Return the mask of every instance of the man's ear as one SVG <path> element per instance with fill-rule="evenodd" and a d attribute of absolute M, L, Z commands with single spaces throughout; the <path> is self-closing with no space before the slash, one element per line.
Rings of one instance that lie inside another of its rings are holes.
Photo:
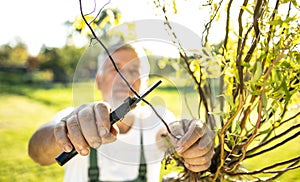
<path fill-rule="evenodd" d="M 101 86 L 102 84 L 101 83 L 102 75 L 98 73 L 96 75 L 96 82 L 98 90 L 101 90 Z"/>

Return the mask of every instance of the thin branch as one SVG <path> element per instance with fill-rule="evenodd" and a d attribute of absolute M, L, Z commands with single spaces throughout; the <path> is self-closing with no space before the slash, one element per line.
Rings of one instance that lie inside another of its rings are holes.
<path fill-rule="evenodd" d="M 299 112 L 295 114 L 291 117 L 279 123 L 280 124 L 276 127 L 278 127 L 294 119 L 300 115 L 300 112 Z"/>
<path fill-rule="evenodd" d="M 225 50 L 227 50 L 228 36 L 229 32 L 230 20 L 230 11 L 233 0 L 230 0 L 228 4 L 227 10 L 226 21 L 225 36 L 223 45 Z M 225 52 L 226 51 L 223 51 L 223 57 Z"/>
<path fill-rule="evenodd" d="M 243 113 L 243 118 L 242 118 L 240 123 L 240 127 L 243 131 L 245 129 L 245 125 L 247 120 L 248 119 L 251 112 L 251 106 L 254 101 L 255 101 L 256 98 L 253 94 L 250 100 L 251 105 L 247 106 L 247 107 Z"/>
<path fill-rule="evenodd" d="M 293 170 L 299 168 L 300 168 L 300 165 L 296 166 L 294 165 L 296 165 L 300 162 L 298 161 L 297 161 L 293 163 L 286 168 L 279 171 L 278 170 L 278 174 L 277 174 L 267 180 L 272 181 L 275 179 L 279 177 L 283 174 L 284 174 L 284 172 L 291 170 Z"/>
<path fill-rule="evenodd" d="M 237 56 L 236 64 L 238 71 L 239 83 L 237 89 L 236 89 L 233 97 L 236 97 L 238 93 L 239 94 L 243 94 L 244 82 L 243 70 L 244 68 L 241 63 L 242 62 L 241 59 L 242 61 L 243 50 L 246 44 L 248 35 L 252 29 L 253 27 L 254 26 L 250 26 L 245 34 L 244 38 L 243 39 L 242 44 L 240 49 L 241 49 L 238 53 L 238 58 Z M 256 44 L 252 44 L 255 45 L 255 46 L 253 46 L 253 50 L 256 47 Z M 253 41 L 256 42 L 256 40 Z"/>
<path fill-rule="evenodd" d="M 84 16 L 90 15 L 94 13 L 96 9 L 96 0 L 94 0 L 93 4 L 94 2 L 93 10 L 89 13 L 85 14 Z"/>
<path fill-rule="evenodd" d="M 243 52 L 243 48 L 241 48 L 242 39 L 243 35 L 243 24 L 242 19 L 244 11 L 244 9 L 242 8 L 240 8 L 239 16 L 238 17 L 238 21 L 239 33 L 238 37 L 237 54 L 236 64 L 238 72 L 239 81 L 238 86 L 233 95 L 234 99 L 236 97 L 238 93 L 242 94 L 243 92 L 243 79 L 244 81 L 243 74 L 243 67 L 241 63 L 241 59 Z M 247 40 L 247 36 L 251 29 L 251 27 L 250 27 L 247 32 L 244 38 L 244 45 L 246 41 Z M 243 5 L 245 7 L 247 6 L 248 2 L 248 0 L 244 0 Z"/>
<path fill-rule="evenodd" d="M 206 45 L 208 41 L 209 29 L 210 31 L 211 24 L 213 20 L 214 20 L 218 13 L 221 6 L 223 2 L 223 0 L 221 0 L 219 3 L 218 7 L 217 8 L 209 22 L 206 24 L 205 25 L 204 32 L 203 30 L 202 35 L 203 35 L 205 34 L 206 31 L 206 33 L 205 40 L 204 44 L 202 45 Z M 203 38 L 202 41 L 203 43 Z M 203 37 L 205 36 L 202 36 Z"/>
<path fill-rule="evenodd" d="M 295 129 L 299 128 L 300 127 L 300 123 L 298 124 L 297 124 L 291 127 L 285 131 L 278 135 L 277 135 L 270 139 L 262 143 L 255 147 L 250 150 L 247 151 L 248 157 L 251 155 L 249 154 L 252 153 L 262 147 L 275 140 L 282 137 L 283 136 L 284 136 Z"/>
<path fill-rule="evenodd" d="M 81 0 L 79 0 L 80 5 L 80 9 L 81 15 L 85 23 L 89 28 L 95 40 L 96 39 L 98 41 L 105 51 L 110 59 L 111 63 L 112 63 L 114 68 L 118 73 L 122 79 L 134 94 L 139 98 L 140 98 L 139 94 L 137 92 L 130 84 L 124 76 L 120 71 L 112 57 L 110 53 L 106 47 L 103 43 L 97 36 L 93 30 L 91 26 L 87 21 L 84 14 L 83 13 L 82 4 Z"/>
<path fill-rule="evenodd" d="M 284 140 L 271 147 L 265 149 L 253 154 L 250 154 L 246 155 L 245 159 L 246 158 L 251 158 L 264 153 L 272 150 L 277 148 L 278 147 L 294 139 L 300 135 L 300 131 L 298 131 L 298 132 L 293 135 L 292 135 Z M 282 132 L 285 133 L 289 133 L 287 132 Z M 299 127 L 299 126 L 300 125 L 296 126 Z M 282 136 L 281 134 L 280 136 Z M 275 136 L 274 138 L 276 138 Z M 270 142 L 269 140 L 268 142 Z"/>
<path fill-rule="evenodd" d="M 110 0 L 105 4 L 104 4 L 100 10 L 98 12 L 94 19 L 89 23 L 91 25 L 94 21 L 95 23 L 95 21 L 99 16 L 105 7 L 109 4 L 110 4 L 111 0 Z M 95 7 L 96 9 L 96 1 L 95 3 Z M 93 10 L 95 11 L 95 9 Z M 96 0 L 94 0 L 94 1 L 95 1 Z"/>
<path fill-rule="evenodd" d="M 206 110 L 206 115 L 208 119 L 209 117 L 209 111 L 207 102 L 206 98 L 204 94 L 204 92 L 201 87 L 201 83 L 198 82 L 196 76 L 195 78 L 194 74 L 189 67 L 188 58 L 187 54 L 186 53 L 178 39 L 176 33 L 174 32 L 172 27 L 166 14 L 166 10 L 165 5 L 158 4 L 162 7 L 163 14 L 164 12 L 165 24 L 171 32 L 171 34 L 174 39 L 174 43 L 178 45 L 178 49 L 180 54 L 180 57 L 184 60 L 185 68 L 189 73 L 192 77 L 194 81 L 197 86 L 198 91 L 200 99 L 200 101 L 203 101 L 204 106 Z"/>
<path fill-rule="evenodd" d="M 254 10 L 253 17 L 253 22 L 255 33 L 255 37 L 258 37 L 260 35 L 260 31 L 259 27 L 258 20 L 261 16 L 263 7 L 264 3 L 263 5 L 263 0 L 257 0 L 257 2 Z"/>
<path fill-rule="evenodd" d="M 238 114 L 243 107 L 243 100 L 240 94 L 240 103 L 237 109 L 236 110 L 230 117 L 224 125 L 221 130 L 219 135 L 220 145 L 220 153 L 219 160 L 220 158 L 220 163 L 217 169 L 215 174 L 214 179 L 216 181 L 220 172 L 221 172 L 221 168 L 222 168 L 225 162 L 225 151 L 224 147 L 225 143 L 225 133 L 230 124 L 232 123 L 234 119 Z"/>
<path fill-rule="evenodd" d="M 244 11 L 243 7 L 242 9 L 241 7 L 240 10 L 238 18 L 238 26 L 239 30 L 238 39 L 237 48 L 237 52 L 240 56 L 242 54 L 241 43 L 242 43 L 243 31 L 243 25 L 242 18 Z M 248 2 L 248 0 L 244 0 L 243 5 L 245 7 L 247 6 Z"/>
<path fill-rule="evenodd" d="M 241 161 L 243 161 L 246 156 L 247 149 L 250 144 L 254 139 L 257 133 L 259 128 L 260 128 L 261 120 L 263 109 L 263 99 L 265 92 L 267 81 L 270 75 L 272 69 L 275 64 L 281 60 L 284 55 L 283 50 L 278 56 L 276 60 L 273 62 L 271 64 L 268 68 L 268 70 L 266 71 L 262 87 L 262 90 L 260 96 L 260 100 L 258 112 L 258 116 L 255 127 L 252 133 L 252 135 L 249 139 L 244 145 L 243 143 L 242 151 L 242 155 L 236 163 L 232 168 L 231 170 L 235 170 Z"/>
<path fill-rule="evenodd" d="M 272 35 L 274 35 L 274 30 L 275 26 L 273 24 L 269 24 L 269 30 L 267 34 L 267 40 L 265 48 L 266 50 L 265 55 L 266 55 L 263 61 L 262 62 L 262 69 L 264 69 L 265 63 L 267 59 L 268 56 L 267 56 L 269 53 L 269 46 L 271 39 Z M 272 14 L 270 21 L 271 19 L 271 21 L 275 19 L 276 14 L 278 11 L 280 0 L 277 0 L 276 3 L 275 7 Z"/>
<path fill-rule="evenodd" d="M 180 53 L 180 55 L 183 60 L 185 64 L 185 67 L 189 73 L 192 77 L 194 81 L 197 85 L 198 92 L 200 96 L 200 98 L 203 102 L 206 112 L 207 118 L 209 114 L 208 115 L 209 110 L 207 101 L 205 97 L 204 92 L 202 89 L 200 84 L 197 80 L 197 79 L 192 71 L 189 66 L 188 59 L 188 58 Z"/>
<path fill-rule="evenodd" d="M 284 165 L 296 162 L 299 162 L 300 160 L 300 156 L 296 156 L 298 157 L 295 157 L 291 159 L 285 161 L 279 162 L 269 166 L 265 167 L 261 169 L 249 172 L 244 172 L 228 173 L 228 174 L 232 176 L 239 175 L 253 175 L 261 173 L 271 173 L 268 170 Z M 299 167 L 300 166 L 296 167 L 299 168 Z"/>
<path fill-rule="evenodd" d="M 143 103 L 144 102 L 151 107 L 151 108 L 154 112 L 157 117 L 162 121 L 166 128 L 169 134 L 175 138 L 176 139 L 178 139 L 178 137 L 174 135 L 171 131 L 169 127 L 165 121 L 159 114 L 153 106 L 153 105 L 146 100 L 143 99 Z"/>

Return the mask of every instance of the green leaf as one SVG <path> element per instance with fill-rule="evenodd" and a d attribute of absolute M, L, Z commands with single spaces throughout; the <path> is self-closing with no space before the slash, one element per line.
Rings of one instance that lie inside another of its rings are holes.
<path fill-rule="evenodd" d="M 266 108 L 268 101 L 266 94 L 265 92 L 262 97 L 262 103 L 264 108 Z"/>
<path fill-rule="evenodd" d="M 273 26 L 280 25 L 284 22 L 280 19 L 276 19 L 278 20 L 273 20 L 268 23 L 271 25 L 275 25 Z"/>
<path fill-rule="evenodd" d="M 253 11 L 249 10 L 250 9 L 245 6 L 241 6 L 241 10 L 242 9 L 248 12 L 249 14 L 253 15 Z"/>
<path fill-rule="evenodd" d="M 168 59 L 163 59 L 165 58 L 161 59 L 158 61 L 158 66 L 160 69 L 164 69 L 168 63 Z"/>
<path fill-rule="evenodd" d="M 260 134 L 265 134 L 269 133 L 272 129 L 272 127 L 269 128 L 262 131 L 259 131 Z"/>
<path fill-rule="evenodd" d="M 284 91 L 286 96 L 285 103 L 287 104 L 289 101 L 291 96 L 286 83 L 286 79 L 284 77 L 281 85 Z"/>
<path fill-rule="evenodd" d="M 257 82 L 261 76 L 262 72 L 262 65 L 261 61 L 257 61 L 259 62 L 256 62 L 256 67 L 255 72 L 253 77 L 252 82 Z"/>
<path fill-rule="evenodd" d="M 231 152 L 232 151 L 225 142 L 224 147 L 224 148 L 227 152 Z"/>

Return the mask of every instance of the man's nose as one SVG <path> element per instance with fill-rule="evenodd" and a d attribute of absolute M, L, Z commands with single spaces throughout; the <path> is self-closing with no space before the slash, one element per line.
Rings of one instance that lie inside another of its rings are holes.
<path fill-rule="evenodd" d="M 123 69 L 121 69 L 119 70 L 123 77 L 131 84 L 132 84 L 131 81 L 131 79 L 130 74 L 127 73 L 129 72 Z M 122 85 L 126 85 L 125 81 L 123 79 L 120 74 L 117 74 L 115 81 L 117 83 Z"/>
<path fill-rule="evenodd" d="M 129 81 L 133 80 L 132 79 L 132 75 L 130 71 L 130 70 L 125 69 L 121 69 L 120 71 L 123 76 Z M 119 76 L 120 78 L 120 75 Z"/>

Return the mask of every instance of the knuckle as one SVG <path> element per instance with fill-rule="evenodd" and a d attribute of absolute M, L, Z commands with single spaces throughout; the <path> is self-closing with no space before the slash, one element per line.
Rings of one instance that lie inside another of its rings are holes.
<path fill-rule="evenodd" d="M 80 128 L 79 123 L 78 123 L 76 118 L 75 117 L 74 115 L 72 118 L 71 116 L 71 118 L 67 123 L 67 127 L 69 131 Z"/>
<path fill-rule="evenodd" d="M 110 109 L 110 107 L 107 103 L 103 102 L 99 102 L 95 104 L 95 108 L 101 111 L 107 111 L 107 113 Z"/>
<path fill-rule="evenodd" d="M 209 151 L 212 147 L 214 145 L 213 138 L 212 138 L 206 134 L 199 140 L 198 147 L 198 149 L 201 150 Z"/>
<path fill-rule="evenodd" d="M 92 120 L 94 116 L 93 113 L 92 109 L 89 107 L 85 107 L 87 108 L 84 108 L 78 112 L 78 118 L 80 121 L 84 120 L 82 121 L 88 120 Z"/>
<path fill-rule="evenodd" d="M 209 142 L 203 141 L 204 142 L 199 142 L 198 147 L 199 150 L 204 152 L 209 150 L 211 148 L 211 144 Z"/>
<path fill-rule="evenodd" d="M 54 134 L 55 138 L 60 138 L 62 134 L 66 132 L 66 123 L 61 121 L 62 122 L 57 123 L 54 127 Z"/>
<path fill-rule="evenodd" d="M 77 109 L 79 111 L 89 106 L 87 105 L 89 104 L 84 104 L 80 105 Z"/>
<path fill-rule="evenodd" d="M 58 133 L 64 129 L 65 125 L 64 123 L 60 122 L 58 123 L 54 126 L 54 133 Z"/>

